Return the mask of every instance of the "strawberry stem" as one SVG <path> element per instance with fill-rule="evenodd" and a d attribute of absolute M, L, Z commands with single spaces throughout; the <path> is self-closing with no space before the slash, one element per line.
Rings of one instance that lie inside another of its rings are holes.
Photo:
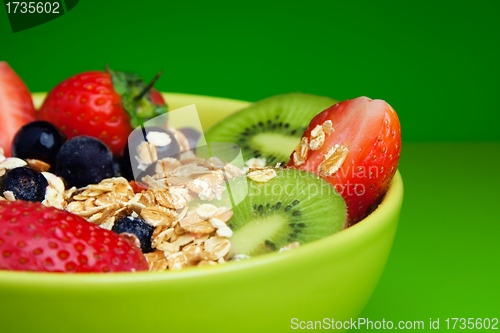
<path fill-rule="evenodd" d="M 145 85 L 142 78 L 136 74 L 111 70 L 106 64 L 106 71 L 110 74 L 115 92 L 121 96 L 121 100 L 122 106 L 129 116 L 132 127 L 136 128 L 140 126 L 145 122 L 164 114 L 168 111 L 168 107 L 164 104 L 158 105 L 153 103 L 150 99 L 145 97 L 159 77 L 164 72 L 160 70 L 149 84 Z"/>
<path fill-rule="evenodd" d="M 151 82 L 137 95 L 133 98 L 135 102 L 140 101 L 149 91 L 154 85 L 160 76 L 163 72 L 163 70 L 161 70 L 161 71 L 157 73 Z"/>

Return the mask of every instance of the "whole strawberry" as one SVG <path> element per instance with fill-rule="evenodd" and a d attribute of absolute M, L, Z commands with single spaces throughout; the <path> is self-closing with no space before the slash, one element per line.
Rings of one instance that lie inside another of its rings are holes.
<path fill-rule="evenodd" d="M 30 203 L 22 201 L 1 201 L 0 206 L 0 270 L 30 271 L 43 272 L 64 272 L 68 273 L 83 272 L 130 272 L 147 270 L 147 262 L 140 249 L 122 237 L 111 231 L 96 226 L 80 217 L 65 211 L 52 208 L 45 207 L 38 203 Z"/>
<path fill-rule="evenodd" d="M 144 122 L 167 112 L 167 107 L 160 93 L 151 87 L 159 75 L 147 86 L 141 77 L 135 74 L 108 70 L 106 71 L 93 71 L 77 74 L 63 81 L 50 91 L 41 107 L 37 112 L 38 119 L 49 121 L 55 125 L 70 138 L 81 135 L 86 135 L 99 139 L 107 145 L 114 154 L 119 155 L 125 146 L 129 135 L 134 128 L 141 126 Z"/>
<path fill-rule="evenodd" d="M 352 225 L 367 216 L 379 203 L 382 197 L 387 190 L 398 166 L 401 147 L 401 131 L 399 119 L 396 113 L 389 104 L 382 100 L 373 100 L 366 97 L 360 97 L 352 100 L 347 100 L 336 104 L 314 117 L 302 137 L 301 142 L 292 154 L 288 166 L 314 172 L 333 185 L 346 201 L 348 216 L 348 225 Z"/>

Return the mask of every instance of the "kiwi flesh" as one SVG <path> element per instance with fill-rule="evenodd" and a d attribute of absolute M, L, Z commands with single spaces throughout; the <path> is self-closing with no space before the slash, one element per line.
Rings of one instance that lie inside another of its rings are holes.
<path fill-rule="evenodd" d="M 291 243 L 296 242 L 303 244 L 328 236 L 343 229 L 346 218 L 346 209 L 345 202 L 341 195 L 328 183 L 314 174 L 307 171 L 292 169 L 274 169 L 277 173 L 276 177 L 264 183 L 254 181 L 243 175 L 229 180 L 227 188 L 230 195 L 244 187 L 248 188 L 248 195 L 238 204 L 233 209 L 233 215 L 227 225 L 233 230 L 229 259 L 238 254 L 252 256 L 275 251 Z"/>
<path fill-rule="evenodd" d="M 254 157 L 264 157 L 268 166 L 274 166 L 278 163 L 287 164 L 292 152 L 300 141 L 302 135 L 313 117 L 330 106 L 334 105 L 337 101 L 327 97 L 298 93 L 289 93 L 275 96 L 259 101 L 244 109 L 226 118 L 211 128 L 205 134 L 206 142 L 226 142 L 238 145 L 242 152 L 243 158 L 246 161 Z M 225 156 L 216 156 L 223 160 Z"/>

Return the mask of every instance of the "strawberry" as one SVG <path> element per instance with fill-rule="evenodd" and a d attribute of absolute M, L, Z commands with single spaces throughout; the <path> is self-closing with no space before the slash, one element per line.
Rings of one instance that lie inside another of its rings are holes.
<path fill-rule="evenodd" d="M 391 106 L 382 100 L 373 100 L 366 97 L 360 97 L 352 100 L 347 100 L 336 104 L 315 116 L 304 133 L 301 142 L 292 154 L 288 166 L 314 172 L 333 185 L 344 198 L 346 202 L 348 214 L 347 225 L 352 225 L 365 217 L 375 208 L 388 188 L 397 168 L 399 160 L 401 147 L 401 130 L 398 116 Z"/>
<path fill-rule="evenodd" d="M 0 64 L 0 147 L 4 149 L 5 156 L 11 156 L 11 144 L 12 140 L 19 128 L 35 119 L 35 111 L 30 93 L 23 82 L 7 63 L 2 61 Z"/>
<path fill-rule="evenodd" d="M 160 92 L 153 88 L 151 88 L 150 92 L 149 90 L 149 95 L 148 95 L 151 102 L 152 103 L 156 105 L 164 105 L 166 104 L 164 99 Z"/>
<path fill-rule="evenodd" d="M 93 71 L 77 74 L 63 81 L 50 91 L 41 107 L 37 112 L 38 119 L 48 121 L 52 123 L 67 135 L 68 139 L 81 135 L 86 135 L 99 139 L 107 145 L 114 154 L 119 155 L 125 146 L 129 135 L 133 129 L 140 126 L 146 121 L 166 112 L 167 108 L 161 94 L 151 87 L 159 75 L 147 86 L 139 75 L 108 70 L 107 72 L 101 71 Z"/>
<path fill-rule="evenodd" d="M 78 216 L 62 210 L 46 207 L 38 203 L 30 203 L 23 201 L 1 201 L 0 206 L 0 269 L 22 271 L 53 272 L 64 272 L 68 273 L 83 272 L 107 272 L 142 271 L 148 268 L 146 260 L 140 249 L 121 236 L 111 231 L 99 227 Z"/>

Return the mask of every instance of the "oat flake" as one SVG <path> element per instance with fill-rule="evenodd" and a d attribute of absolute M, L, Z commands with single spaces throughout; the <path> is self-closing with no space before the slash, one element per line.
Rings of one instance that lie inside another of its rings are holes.
<path fill-rule="evenodd" d="M 322 126 L 318 125 L 311 131 L 311 139 L 309 144 L 309 148 L 312 150 L 318 150 L 322 147 L 325 140 L 325 133 Z"/>
<path fill-rule="evenodd" d="M 326 134 L 329 134 L 334 131 L 332 121 L 330 120 L 326 120 L 322 125 L 323 129 Z"/>
<path fill-rule="evenodd" d="M 347 156 L 348 152 L 347 147 L 338 144 L 333 147 L 331 147 L 329 151 L 324 155 L 323 162 L 321 162 L 317 169 L 320 176 L 330 176 L 334 174 L 341 167 Z"/>
<path fill-rule="evenodd" d="M 276 177 L 276 171 L 272 168 L 269 168 L 265 169 L 260 169 L 252 171 L 250 171 L 247 175 L 247 177 L 257 182 L 261 182 L 264 183 Z"/>
<path fill-rule="evenodd" d="M 166 133 L 162 132 L 154 131 L 152 131 L 147 133 L 146 138 L 149 143 L 157 147 L 164 147 L 169 145 L 172 141 L 171 137 Z"/>

